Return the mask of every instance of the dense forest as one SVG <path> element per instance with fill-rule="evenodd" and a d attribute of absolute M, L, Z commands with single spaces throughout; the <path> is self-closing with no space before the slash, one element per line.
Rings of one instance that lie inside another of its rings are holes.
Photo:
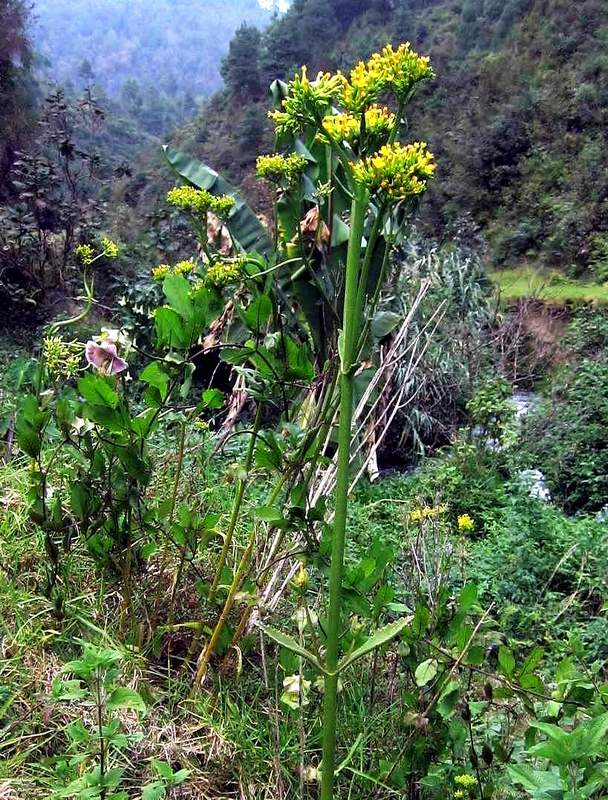
<path fill-rule="evenodd" d="M 606 146 L 608 7 L 605 0 L 302 0 L 185 3 L 181 0 L 0 0 L 0 800 L 605 800 L 608 788 L 608 154 Z"/>

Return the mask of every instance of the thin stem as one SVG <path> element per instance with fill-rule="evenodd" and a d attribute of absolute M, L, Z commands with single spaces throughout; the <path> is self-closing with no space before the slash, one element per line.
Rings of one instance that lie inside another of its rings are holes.
<path fill-rule="evenodd" d="M 351 231 L 347 257 L 345 293 L 343 317 L 340 387 L 340 403 L 335 510 L 329 583 L 329 603 L 327 633 L 326 669 L 323 714 L 322 774 L 320 800 L 333 800 L 334 792 L 338 681 L 337 673 L 342 605 L 342 590 L 349 481 L 349 470 L 354 389 L 354 373 L 353 356 L 358 338 L 360 321 L 356 316 L 361 249 L 365 214 L 368 200 L 366 191 L 360 187 L 354 196 L 351 211 Z"/>
<path fill-rule="evenodd" d="M 101 800 L 105 800 L 107 792 L 105 784 L 106 762 L 106 758 L 105 741 L 103 733 L 103 715 L 101 689 L 101 675 L 98 667 L 96 674 L 96 693 L 98 724 L 99 752 L 100 762 Z"/>
<path fill-rule="evenodd" d="M 239 479 L 233 504 L 229 525 L 211 586 L 209 591 L 208 600 L 210 605 L 214 601 L 223 569 L 225 565 L 238 520 L 247 484 L 247 477 Z M 259 402 L 257 408 L 251 437 L 243 466 L 244 475 L 248 476 L 251 468 L 257 437 L 261 422 L 263 403 Z"/>

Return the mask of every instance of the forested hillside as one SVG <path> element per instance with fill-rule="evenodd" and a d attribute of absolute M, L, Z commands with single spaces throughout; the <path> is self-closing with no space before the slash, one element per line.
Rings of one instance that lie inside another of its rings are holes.
<path fill-rule="evenodd" d="M 154 0 L 79 0 L 76 14 L 73 0 L 35 0 L 33 10 L 37 22 L 32 29 L 35 47 L 49 62 L 47 73 L 60 83 L 71 82 L 83 85 L 93 81 L 111 95 L 119 95 L 123 90 L 133 95 L 133 102 L 137 102 L 137 92 L 156 92 L 170 96 L 189 94 L 193 98 L 207 95 L 221 86 L 219 66 L 234 32 L 243 22 L 264 26 L 270 21 L 271 12 L 256 0 Z"/>
<path fill-rule="evenodd" d="M 608 272 L 608 179 L 605 130 L 608 119 L 608 4 L 599 0 L 461 0 L 295 0 L 289 11 L 258 38 L 243 30 L 236 34 L 224 71 L 227 89 L 210 103 L 199 118 L 178 135 L 177 142 L 246 185 L 258 147 L 273 147 L 266 120 L 266 88 L 273 79 L 286 77 L 305 62 L 313 73 L 319 68 L 346 68 L 385 41 L 408 41 L 431 56 L 438 76 L 417 109 L 411 133 L 428 140 L 439 157 L 440 171 L 423 219 L 429 230 L 444 233 L 467 221 L 480 228 L 488 241 L 494 261 L 499 264 L 529 260 L 567 269 L 573 275 L 589 270 L 602 281 Z"/>

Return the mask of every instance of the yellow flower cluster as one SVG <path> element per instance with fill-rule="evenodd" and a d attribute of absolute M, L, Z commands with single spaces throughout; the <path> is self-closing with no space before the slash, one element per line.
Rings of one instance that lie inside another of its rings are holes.
<path fill-rule="evenodd" d="M 83 265 L 87 266 L 91 264 L 95 257 L 94 250 L 91 245 L 85 244 L 79 244 L 75 249 L 76 256 L 77 256 Z"/>
<path fill-rule="evenodd" d="M 428 181 L 434 174 L 436 167 L 433 158 L 425 143 L 418 142 L 404 146 L 398 143 L 383 146 L 375 155 L 352 164 L 353 173 L 356 181 L 372 191 L 382 192 L 388 200 L 396 201 L 411 198 L 426 191 Z"/>
<path fill-rule="evenodd" d="M 211 211 L 221 218 L 226 218 L 235 205 L 235 199 L 228 195 L 215 196 L 203 189 L 197 189 L 191 186 L 183 185 L 185 186 L 175 187 L 168 192 L 167 197 L 167 201 L 172 205 L 185 211 L 195 214 L 200 214 Z"/>
<path fill-rule="evenodd" d="M 346 142 L 352 146 L 358 145 L 361 136 L 362 126 L 360 117 L 350 113 L 346 112 L 327 116 L 323 119 L 323 132 L 318 134 L 316 138 L 327 143 L 328 137 L 337 142 Z M 396 122 L 396 117 L 388 109 L 374 105 L 366 110 L 364 116 L 364 127 L 365 135 L 376 147 L 382 145 L 388 140 Z"/>
<path fill-rule="evenodd" d="M 118 245 L 113 241 L 107 237 L 101 238 L 101 244 L 103 251 L 104 255 L 108 258 L 114 259 L 117 258 L 119 251 Z"/>
<path fill-rule="evenodd" d="M 309 126 L 316 126 L 326 115 L 333 101 L 340 96 L 343 84 L 343 76 L 319 72 L 315 80 L 310 82 L 305 65 L 301 70 L 289 83 L 287 97 L 282 101 L 281 110 L 269 112 L 269 116 L 275 124 L 277 135 L 296 134 Z"/>
<path fill-rule="evenodd" d="M 240 282 L 244 275 L 244 267 L 245 259 L 241 257 L 230 259 L 226 259 L 217 262 L 209 267 L 205 276 L 205 281 L 206 285 L 220 289 L 232 284 Z"/>
<path fill-rule="evenodd" d="M 405 99 L 415 84 L 425 79 L 433 78 L 434 74 L 428 56 L 420 56 L 411 49 L 410 42 L 402 43 L 395 51 L 390 44 L 384 47 L 381 52 L 373 55 L 370 59 L 370 67 L 377 70 L 382 74 L 385 86 L 389 89 L 400 99 Z"/>
<path fill-rule="evenodd" d="M 379 53 L 374 53 L 367 62 L 359 62 L 351 71 L 348 79 L 342 75 L 342 85 L 341 102 L 349 110 L 355 113 L 360 113 L 371 103 L 375 102 L 382 92 L 391 91 L 400 100 L 404 101 L 415 84 L 424 79 L 433 77 L 433 72 L 428 57 L 420 56 L 412 50 L 410 45 L 407 41 L 395 50 L 389 44 Z"/>
<path fill-rule="evenodd" d="M 172 273 L 171 267 L 168 264 L 161 264 L 151 270 L 151 272 L 153 279 L 158 281 L 165 280 L 163 279 Z"/>
<path fill-rule="evenodd" d="M 473 518 L 469 514 L 465 513 L 458 516 L 457 523 L 458 528 L 460 532 L 465 533 L 469 533 L 474 531 L 475 525 Z"/>
<path fill-rule="evenodd" d="M 258 157 L 256 163 L 256 170 L 259 177 L 276 184 L 286 183 L 289 185 L 294 185 L 305 170 L 307 162 L 305 157 L 296 153 L 292 153 L 286 156 L 280 154 L 264 155 Z"/>
<path fill-rule="evenodd" d="M 173 269 L 174 274 L 181 275 L 185 275 L 190 274 L 196 270 L 196 265 L 192 259 L 184 260 L 176 263 Z"/>
<path fill-rule="evenodd" d="M 169 275 L 185 275 L 190 274 L 196 270 L 196 263 L 191 259 L 177 262 L 173 267 L 167 264 L 161 264 L 152 269 L 151 273 L 154 280 L 161 281 L 165 279 Z"/>
<path fill-rule="evenodd" d="M 80 365 L 81 353 L 82 347 L 75 343 L 66 342 L 60 337 L 47 337 L 43 339 L 42 348 L 42 354 L 43 360 L 50 375 L 55 379 L 60 380 L 62 379 L 66 380 L 72 378 L 77 372 Z"/>
<path fill-rule="evenodd" d="M 470 775 L 466 774 L 455 776 L 454 783 L 459 786 L 468 791 L 470 791 L 477 786 L 477 779 Z"/>
<path fill-rule="evenodd" d="M 447 512 L 447 506 L 443 504 L 435 506 L 427 506 L 415 509 L 410 512 L 409 517 L 410 522 L 414 523 L 429 519 L 433 519 Z"/>

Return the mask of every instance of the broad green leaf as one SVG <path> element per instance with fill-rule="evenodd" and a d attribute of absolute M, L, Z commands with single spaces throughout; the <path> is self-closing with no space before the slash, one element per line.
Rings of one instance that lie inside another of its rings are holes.
<path fill-rule="evenodd" d="M 42 444 L 41 434 L 44 427 L 49 418 L 49 413 L 40 411 L 37 398 L 33 395 L 28 395 L 22 404 L 17 417 L 16 426 L 16 430 L 17 440 L 20 447 L 25 453 L 33 458 L 38 458 Z"/>
<path fill-rule="evenodd" d="M 166 797 L 166 791 L 165 784 L 161 781 L 155 781 L 142 787 L 141 800 L 160 800 Z"/>
<path fill-rule="evenodd" d="M 522 676 L 526 674 L 534 672 L 541 662 L 544 654 L 544 648 L 540 646 L 536 646 L 530 653 L 525 660 L 520 673 Z"/>
<path fill-rule="evenodd" d="M 154 320 L 157 345 L 172 348 L 184 349 L 188 347 L 190 343 L 188 334 L 183 321 L 179 314 L 174 309 L 166 307 L 158 307 L 154 313 Z"/>
<path fill-rule="evenodd" d="M 138 692 L 132 689 L 125 687 L 117 687 L 110 696 L 107 702 L 107 706 L 109 710 L 124 709 L 134 710 L 140 713 L 145 713 L 146 709 L 146 704 Z"/>
<path fill-rule="evenodd" d="M 516 765 L 507 767 L 507 771 L 510 777 L 513 782 L 522 786 L 525 790 L 534 795 L 538 796 L 544 793 L 561 790 L 561 780 L 558 772 L 537 770 L 527 765 Z M 545 796 L 550 797 L 546 793 Z"/>
<path fill-rule="evenodd" d="M 247 308 L 241 310 L 241 316 L 250 331 L 259 331 L 266 323 L 272 314 L 272 302 L 269 296 L 261 293 L 252 301 Z"/>
<path fill-rule="evenodd" d="M 511 651 L 505 646 L 501 645 L 499 648 L 498 659 L 501 670 L 505 676 L 510 677 L 513 673 L 515 669 L 515 659 Z"/>
<path fill-rule="evenodd" d="M 96 374 L 88 373 L 78 381 L 78 391 L 85 400 L 93 405 L 105 406 L 114 410 L 118 403 L 118 395 L 110 385 L 108 379 Z"/>
<path fill-rule="evenodd" d="M 417 666 L 415 673 L 416 686 L 423 687 L 429 683 L 437 675 L 438 663 L 436 659 L 428 659 Z"/>
<path fill-rule="evenodd" d="M 157 389 L 160 395 L 161 402 L 165 400 L 167 396 L 170 377 L 163 369 L 161 365 L 156 360 L 147 365 L 140 374 L 140 380 L 149 385 Z"/>
<path fill-rule="evenodd" d="M 458 608 L 459 612 L 468 612 L 475 604 L 477 602 L 478 590 L 476 584 L 471 583 L 464 586 L 460 594 L 458 602 Z"/>
<path fill-rule="evenodd" d="M 214 409 L 218 409 L 222 407 L 225 399 L 224 394 L 222 391 L 216 388 L 203 390 L 202 397 L 202 404 L 204 408 Z"/>
<path fill-rule="evenodd" d="M 373 318 L 371 328 L 372 336 L 376 339 L 381 339 L 389 334 L 398 325 L 402 318 L 399 314 L 389 311 L 382 311 L 376 313 Z"/>
<path fill-rule="evenodd" d="M 361 645 L 352 652 L 341 659 L 338 665 L 338 672 L 341 672 L 357 660 L 376 649 L 388 643 L 402 631 L 411 623 L 413 616 L 410 616 L 397 620 L 386 625 L 378 630 Z"/>
<path fill-rule="evenodd" d="M 150 467 L 137 453 L 133 447 L 118 448 L 117 452 L 121 464 L 129 476 L 142 485 L 146 485 L 150 479 Z"/>
<path fill-rule="evenodd" d="M 174 274 L 166 277 L 163 283 L 163 292 L 172 308 L 186 321 L 191 321 L 194 314 L 194 308 L 189 296 L 191 288 L 190 283 L 181 275 Z"/>
<path fill-rule="evenodd" d="M 168 780 L 173 778 L 173 771 L 171 767 L 167 762 L 158 760 L 156 759 L 152 759 L 152 766 L 158 773 L 164 779 Z"/>
<path fill-rule="evenodd" d="M 294 638 L 275 629 L 267 626 L 260 625 L 261 630 L 271 639 L 294 654 L 302 657 L 322 672 L 325 672 L 315 655 L 299 644 Z"/>
<path fill-rule="evenodd" d="M 455 681 L 450 681 L 442 691 L 437 706 L 438 713 L 444 718 L 450 715 L 459 699 L 460 687 L 459 683 Z"/>

